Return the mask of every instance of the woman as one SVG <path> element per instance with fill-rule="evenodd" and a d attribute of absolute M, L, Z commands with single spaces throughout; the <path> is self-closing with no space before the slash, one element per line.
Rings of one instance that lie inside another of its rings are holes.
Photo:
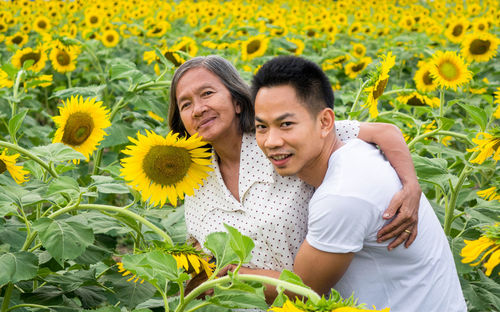
<path fill-rule="evenodd" d="M 248 268 L 276 270 L 292 269 L 295 255 L 306 234 L 308 202 L 314 189 L 294 177 L 283 177 L 277 174 L 255 142 L 254 127 L 254 113 L 248 86 L 242 79 L 232 64 L 219 56 L 195 57 L 181 65 L 176 71 L 172 80 L 170 97 L 169 124 L 173 131 L 185 136 L 197 133 L 213 146 L 213 171 L 193 197 L 186 197 L 184 204 L 188 236 L 203 244 L 208 233 L 225 230 L 222 224 L 227 223 L 253 239 L 255 246 Z M 338 134 L 343 141 L 357 136 L 366 141 L 378 144 L 398 173 L 404 186 L 402 191 L 396 195 L 391 204 L 391 211 L 387 211 L 383 218 L 390 219 L 401 205 L 400 213 L 380 234 L 384 234 L 380 239 L 386 239 L 399 235 L 397 239 L 389 245 L 391 249 L 405 240 L 408 247 L 416 236 L 417 210 L 421 192 L 418 184 L 409 152 L 399 129 L 389 124 L 360 124 L 356 121 L 338 121 L 336 125 Z"/>

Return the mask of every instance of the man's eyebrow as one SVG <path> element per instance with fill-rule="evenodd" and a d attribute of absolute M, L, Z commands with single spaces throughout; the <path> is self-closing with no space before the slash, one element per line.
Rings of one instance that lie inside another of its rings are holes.
<path fill-rule="evenodd" d="M 282 121 L 282 120 L 287 118 L 289 117 L 293 117 L 296 115 L 293 113 L 285 113 L 281 115 L 276 118 L 275 121 Z M 257 116 L 255 116 L 255 119 L 256 121 L 264 123 L 264 120 L 263 120 Z"/>

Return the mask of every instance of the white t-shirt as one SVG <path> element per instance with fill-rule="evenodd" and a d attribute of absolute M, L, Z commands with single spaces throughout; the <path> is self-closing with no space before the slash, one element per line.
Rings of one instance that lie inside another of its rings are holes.
<path fill-rule="evenodd" d="M 393 196 L 402 186 L 395 171 L 379 150 L 357 138 L 348 142 L 331 155 L 325 177 L 310 201 L 307 239 L 308 243 L 319 250 L 335 253 L 354 252 L 354 257 L 348 269 L 335 287 L 344 297 L 348 297 L 353 293 L 360 303 L 366 303 L 370 308 L 373 304 L 377 309 L 389 307 L 392 312 L 411 312 L 434 311 L 459 312 L 466 311 L 466 307 L 454 262 L 447 239 L 435 214 L 426 197 L 422 194 L 419 211 L 418 236 L 409 249 L 401 245 L 389 252 L 386 247 L 390 242 L 376 243 L 376 232 L 385 224 L 382 215 Z"/>
<path fill-rule="evenodd" d="M 186 197 L 184 205 L 187 230 L 188 236 L 193 237 L 203 245 L 208 234 L 219 231 L 225 232 L 224 223 L 234 227 L 244 234 L 252 238 L 255 244 L 248 267 L 274 270 L 293 269 L 293 261 L 300 245 L 305 238 L 307 230 L 307 211 L 308 203 L 313 193 L 313 188 L 295 177 L 283 177 L 275 172 L 272 165 L 257 145 L 254 134 L 244 134 L 242 140 L 239 177 L 239 191 L 240 203 L 235 199 L 227 188 L 222 178 L 215 153 L 213 157 L 212 165 L 214 169 L 193 196 Z M 359 121 L 340 121 L 335 123 L 339 139 L 344 141 L 357 137 L 359 130 Z"/>

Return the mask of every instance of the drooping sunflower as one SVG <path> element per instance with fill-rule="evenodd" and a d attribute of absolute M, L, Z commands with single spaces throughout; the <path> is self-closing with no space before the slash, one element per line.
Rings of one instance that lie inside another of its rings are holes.
<path fill-rule="evenodd" d="M 46 17 L 41 15 L 36 18 L 33 23 L 33 29 L 37 32 L 41 33 L 44 32 L 48 32 L 51 28 L 51 24 L 50 20 Z"/>
<path fill-rule="evenodd" d="M 440 106 L 440 99 L 436 97 L 432 97 L 432 98 L 418 92 L 412 92 L 410 93 L 405 95 L 401 95 L 396 98 L 399 102 L 404 103 L 411 106 L 430 106 L 431 108 L 435 108 Z"/>
<path fill-rule="evenodd" d="M 117 262 L 118 270 L 118 272 L 122 274 L 123 277 L 128 276 L 132 274 L 132 276 L 130 277 L 128 277 L 127 282 L 132 282 L 137 283 L 139 280 L 141 285 L 146 280 L 142 279 L 125 268 L 124 267 L 122 262 Z"/>
<path fill-rule="evenodd" d="M 364 91 L 368 93 L 368 97 L 366 101 L 363 105 L 363 107 L 369 107 L 370 118 L 376 118 L 378 115 L 378 99 L 383 93 L 387 85 L 389 77 L 389 72 L 391 68 L 395 65 L 395 56 L 392 55 L 392 52 L 388 52 L 387 55 L 382 55 L 382 60 L 381 64 L 377 69 L 377 71 L 371 80 L 373 82 Z"/>
<path fill-rule="evenodd" d="M 366 47 L 361 43 L 354 43 L 352 47 L 352 52 L 353 56 L 357 58 L 361 58 L 365 56 L 366 51 Z"/>
<path fill-rule="evenodd" d="M 500 86 L 495 93 L 494 91 L 495 96 L 495 100 L 494 103 L 496 103 L 498 105 L 496 110 L 493 115 L 495 118 L 500 119 Z"/>
<path fill-rule="evenodd" d="M 4 71 L 1 68 L 0 70 L 0 88 L 7 87 L 5 88 L 9 88 L 13 86 L 14 82 L 15 81 L 10 80 L 8 74 Z"/>
<path fill-rule="evenodd" d="M 487 32 L 480 32 L 478 33 L 473 33 L 465 36 L 464 40 L 462 42 L 462 46 L 461 53 L 469 63 L 470 62 L 474 61 L 479 62 L 487 62 L 496 55 L 498 46 L 500 41 L 496 36 Z"/>
<path fill-rule="evenodd" d="M 483 190 L 481 190 L 476 192 L 477 195 L 487 201 L 491 201 L 496 200 L 500 201 L 500 194 L 497 190 L 497 187 L 494 186 Z"/>
<path fill-rule="evenodd" d="M 372 61 L 371 57 L 364 57 L 358 62 L 351 62 L 347 64 L 346 64 L 344 69 L 347 76 L 353 79 L 357 77 L 357 75 L 361 73 Z"/>
<path fill-rule="evenodd" d="M 241 53 L 243 61 L 248 61 L 261 56 L 266 52 L 269 42 L 269 38 L 264 35 L 260 35 L 251 37 L 247 40 L 243 42 L 241 47 L 242 53 Z"/>
<path fill-rule="evenodd" d="M 175 45 L 174 43 L 173 49 L 185 52 L 186 53 L 193 57 L 197 54 L 198 50 L 198 46 L 195 40 L 190 37 L 185 36 L 180 38 L 179 39 Z"/>
<path fill-rule="evenodd" d="M 464 240 L 466 246 L 462 249 L 460 254 L 463 258 L 461 263 L 468 263 L 472 266 L 476 266 L 482 263 L 484 268 L 486 268 L 485 275 L 490 276 L 494 268 L 500 264 L 500 223 L 485 227 L 484 232 L 477 240 Z M 476 262 L 472 263 L 474 260 L 478 260 Z"/>
<path fill-rule="evenodd" d="M 448 39 L 449 40 L 454 43 L 460 43 L 463 39 L 467 29 L 470 25 L 469 21 L 465 18 L 461 18 L 459 19 L 454 19 L 450 21 L 450 23 L 444 33 L 445 35 Z"/>
<path fill-rule="evenodd" d="M 469 162 L 473 163 L 482 164 L 485 160 L 491 156 L 493 156 L 493 160 L 497 161 L 500 160 L 500 129 L 492 129 L 492 134 L 485 132 L 479 132 L 474 139 L 471 140 L 478 145 L 471 149 L 467 149 L 467 151 L 472 152 L 479 151 L 478 155 L 474 159 Z"/>
<path fill-rule="evenodd" d="M 287 41 L 295 45 L 295 48 L 293 47 L 288 48 L 287 50 L 295 55 L 300 55 L 302 54 L 305 47 L 305 45 L 303 41 L 297 38 L 287 38 Z"/>
<path fill-rule="evenodd" d="M 47 60 L 47 56 L 43 48 L 39 47 L 35 50 L 29 47 L 24 49 L 16 51 L 16 52 L 12 58 L 12 63 L 16 68 L 21 69 L 24 63 L 30 60 L 34 63 L 26 69 L 32 71 L 37 72 L 41 71 L 45 66 Z"/>
<path fill-rule="evenodd" d="M 430 92 L 435 90 L 438 86 L 438 85 L 431 75 L 431 68 L 433 65 L 429 62 L 423 62 L 419 65 L 419 69 L 416 72 L 413 79 L 414 79 L 416 86 L 417 90 L 421 91 L 422 92 Z"/>
<path fill-rule="evenodd" d="M 28 172 L 30 171 L 24 170 L 22 166 L 16 166 L 16 161 L 18 157 L 19 159 L 20 154 L 6 155 L 6 149 L 4 149 L 0 155 L 0 174 L 5 173 L 3 172 L 8 171 L 13 179 L 14 179 L 16 183 L 21 184 L 28 179 L 24 176 L 30 173 Z"/>
<path fill-rule="evenodd" d="M 118 32 L 112 29 L 104 31 L 100 37 L 99 35 L 100 40 L 104 46 L 109 48 L 114 47 L 118 44 L 120 40 L 120 36 Z"/>
<path fill-rule="evenodd" d="M 109 119 L 109 110 L 102 106 L 102 101 L 96 102 L 96 98 L 88 98 L 84 100 L 82 96 L 73 96 L 66 101 L 62 107 L 59 107 L 59 116 L 52 117 L 57 127 L 52 143 L 63 143 L 71 147 L 85 156 L 88 161 L 92 152 L 96 150 L 98 145 L 103 139 L 106 134 L 104 129 L 112 125 Z"/>
<path fill-rule="evenodd" d="M 22 48 L 28 41 L 28 35 L 24 33 L 20 32 L 18 32 L 14 34 L 5 38 L 5 41 L 7 45 L 16 45 L 20 48 Z"/>
<path fill-rule="evenodd" d="M 177 197 L 184 198 L 184 194 L 192 195 L 202 182 L 203 178 L 207 177 L 207 172 L 213 170 L 208 166 L 211 164 L 209 151 L 202 146 L 206 145 L 199 136 L 195 135 L 188 138 L 181 138 L 170 132 L 165 138 L 150 131 L 146 131 L 146 135 L 138 134 L 138 139 L 128 137 L 134 145 L 131 145 L 121 152 L 130 156 L 121 160 L 122 167 L 121 174 L 128 184 L 140 192 L 143 200 L 162 207 L 168 199 L 173 206 L 177 206 Z"/>
<path fill-rule="evenodd" d="M 167 21 L 157 21 L 149 26 L 147 32 L 146 31 L 146 36 L 151 37 L 160 37 L 164 36 L 167 31 L 170 30 L 171 26 Z"/>
<path fill-rule="evenodd" d="M 185 59 L 179 54 L 177 49 L 173 49 L 166 48 L 162 50 L 162 53 L 168 61 L 169 61 L 176 67 L 180 66 L 181 65 L 185 62 Z"/>
<path fill-rule="evenodd" d="M 432 64 L 430 71 L 431 77 L 436 80 L 436 83 L 443 88 L 451 88 L 455 91 L 457 87 L 469 82 L 472 77 L 472 73 L 468 70 L 467 66 L 462 57 L 454 52 L 448 51 L 444 52 L 442 51 L 438 51 L 433 55 Z"/>
<path fill-rule="evenodd" d="M 70 72 L 76 70 L 76 61 L 77 55 L 73 49 L 68 49 L 57 47 L 52 48 L 52 49 L 49 57 L 51 61 L 53 67 L 57 72 L 62 73 Z"/>
<path fill-rule="evenodd" d="M 349 60 L 349 55 L 347 54 L 345 55 L 341 55 L 337 57 L 324 60 L 322 64 L 322 68 L 324 71 L 329 70 L 336 69 L 340 69 L 342 68 L 342 64 L 348 60 Z"/>
<path fill-rule="evenodd" d="M 212 275 L 215 265 L 207 261 L 200 251 L 196 250 L 193 246 L 187 245 L 182 245 L 178 246 L 174 246 L 165 251 L 173 256 L 177 263 L 177 267 L 182 268 L 189 274 L 193 276 L 201 272 L 205 272 L 208 278 Z"/>

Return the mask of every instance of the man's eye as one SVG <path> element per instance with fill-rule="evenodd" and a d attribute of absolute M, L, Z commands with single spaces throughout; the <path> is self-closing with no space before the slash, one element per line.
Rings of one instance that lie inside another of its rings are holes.
<path fill-rule="evenodd" d="M 288 127 L 294 124 L 292 123 L 294 122 L 282 122 L 281 125 L 281 127 Z"/>
<path fill-rule="evenodd" d="M 256 124 L 256 129 L 259 130 L 261 130 L 267 128 L 263 125 L 259 124 L 257 126 Z"/>

